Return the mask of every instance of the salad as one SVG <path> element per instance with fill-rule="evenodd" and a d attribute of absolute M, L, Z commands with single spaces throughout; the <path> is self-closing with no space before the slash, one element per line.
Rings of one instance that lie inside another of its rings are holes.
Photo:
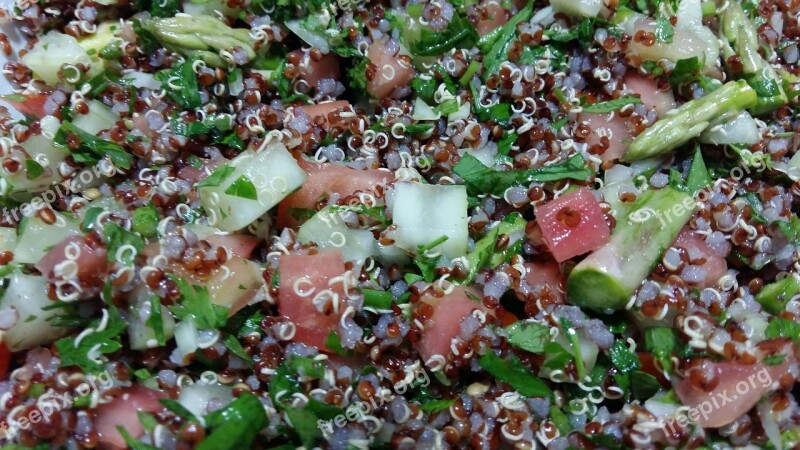
<path fill-rule="evenodd" d="M 1 11 L 4 83 L 0 124 L 0 449 L 423 449 L 799 448 L 800 444 L 800 218 L 800 53 L 798 0 L 309 0 L 18 0 Z"/>

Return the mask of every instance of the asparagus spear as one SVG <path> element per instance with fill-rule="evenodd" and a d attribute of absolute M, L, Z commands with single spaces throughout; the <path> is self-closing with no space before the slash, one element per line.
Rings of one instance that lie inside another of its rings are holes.
<path fill-rule="evenodd" d="M 756 105 L 757 97 L 756 93 L 744 80 L 730 81 L 704 97 L 690 101 L 682 105 L 673 112 L 657 122 L 640 134 L 630 145 L 622 159 L 626 161 L 633 161 L 667 153 L 701 134 L 711 123 L 720 123 L 737 116 L 742 110 L 750 108 Z"/>
<path fill-rule="evenodd" d="M 755 297 L 756 301 L 761 304 L 764 309 L 769 313 L 777 315 L 784 311 L 787 303 L 800 291 L 800 277 L 795 274 L 791 274 L 781 279 L 765 286 L 761 289 Z"/>
<path fill-rule="evenodd" d="M 759 46 L 756 28 L 746 15 L 739 2 L 731 2 L 721 15 L 721 36 L 723 59 L 727 66 L 730 56 L 737 56 L 741 62 L 744 78 L 748 83 L 758 93 L 758 103 L 750 109 L 753 114 L 759 114 L 771 111 L 787 103 L 788 99 L 781 85 L 781 80 L 771 65 L 763 59 L 758 52 Z"/>
<path fill-rule="evenodd" d="M 187 57 L 197 57 L 212 66 L 223 66 L 223 60 L 218 53 L 222 50 L 229 51 L 235 47 L 241 47 L 247 54 L 248 60 L 252 60 L 255 56 L 253 41 L 250 36 L 249 30 L 240 28 L 231 28 L 217 18 L 203 15 L 199 16 L 191 16 L 181 15 L 167 18 L 153 18 L 141 21 L 142 27 L 149 32 L 166 48 L 172 51 L 180 53 Z"/>
<path fill-rule="evenodd" d="M 571 272 L 567 280 L 567 295 L 570 302 L 576 305 L 600 310 L 617 309 L 623 308 L 644 279 L 648 276 L 666 248 L 674 241 L 681 229 L 693 214 L 697 202 L 688 194 L 669 187 L 663 189 L 649 191 L 642 195 L 633 205 L 629 214 L 618 222 L 608 242 L 579 263 Z"/>

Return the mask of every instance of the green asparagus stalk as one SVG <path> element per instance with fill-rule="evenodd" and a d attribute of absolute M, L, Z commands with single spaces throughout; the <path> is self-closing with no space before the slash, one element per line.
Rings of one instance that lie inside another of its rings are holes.
<path fill-rule="evenodd" d="M 665 250 L 675 239 L 694 212 L 697 202 L 688 194 L 668 187 L 663 189 L 646 192 L 634 203 L 629 214 L 618 222 L 608 242 L 579 263 L 568 276 L 566 290 L 569 301 L 575 305 L 600 310 L 617 310 L 623 308 L 646 277 L 650 274 Z"/>
<path fill-rule="evenodd" d="M 252 60 L 255 56 L 252 39 L 249 30 L 241 28 L 231 28 L 217 18 L 210 16 L 191 16 L 181 15 L 167 18 L 153 18 L 141 21 L 142 27 L 149 32 L 166 48 L 190 58 L 198 58 L 212 66 L 222 66 L 224 62 L 220 55 L 220 51 L 229 51 L 235 47 L 240 47 L 247 52 L 248 60 Z"/>
<path fill-rule="evenodd" d="M 721 16 L 721 38 L 724 61 L 728 64 L 729 57 L 736 55 L 741 62 L 744 78 L 748 83 L 758 94 L 758 103 L 750 110 L 754 114 L 761 114 L 775 109 L 787 103 L 788 99 L 781 85 L 781 80 L 771 65 L 762 58 L 758 51 L 759 47 L 757 33 L 755 26 L 744 11 L 739 2 L 731 2 Z"/>
<path fill-rule="evenodd" d="M 791 274 L 779 280 L 774 282 L 763 287 L 755 297 L 756 301 L 761 304 L 764 309 L 769 313 L 777 315 L 784 311 L 787 303 L 800 291 L 800 277 L 795 274 Z"/>
<path fill-rule="evenodd" d="M 640 134 L 630 145 L 622 159 L 626 161 L 633 161 L 667 153 L 701 134 L 710 124 L 723 122 L 737 116 L 741 111 L 755 106 L 758 99 L 756 93 L 744 80 L 728 82 L 719 88 L 703 97 L 688 102 L 682 105 L 673 112 L 657 122 Z"/>

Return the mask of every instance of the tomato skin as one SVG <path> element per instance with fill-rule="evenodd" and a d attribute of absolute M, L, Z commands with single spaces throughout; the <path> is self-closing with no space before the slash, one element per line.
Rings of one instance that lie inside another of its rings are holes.
<path fill-rule="evenodd" d="M 574 257 L 596 249 L 605 243 L 610 238 L 610 230 L 597 200 L 589 188 L 580 188 L 538 207 L 535 213 L 545 244 L 559 263 Z"/>
<path fill-rule="evenodd" d="M 297 163 L 307 173 L 308 177 L 299 190 L 293 193 L 280 202 L 278 206 L 277 227 L 292 227 L 300 224 L 290 213 L 290 209 L 315 209 L 317 202 L 334 193 L 342 197 L 351 195 L 358 191 L 371 192 L 378 185 L 385 185 L 394 179 L 394 173 L 377 169 L 359 170 L 332 163 L 319 164 L 300 158 Z"/>
<path fill-rule="evenodd" d="M 319 117 L 323 119 L 322 127 L 327 131 L 330 127 L 328 116 L 331 112 L 338 111 L 351 111 L 353 110 L 349 102 L 345 100 L 336 100 L 336 101 L 314 104 L 313 105 L 301 106 L 296 107 L 294 111 L 301 111 L 308 115 L 312 120 Z"/>
<path fill-rule="evenodd" d="M 300 71 L 300 75 L 305 82 L 311 87 L 316 88 L 319 81 L 326 78 L 330 78 L 336 80 L 340 79 L 340 71 L 339 56 L 333 52 L 322 56 L 318 61 L 311 58 L 308 52 L 303 52 L 299 50 L 290 52 L 289 57 L 299 57 L 301 62 L 299 65 Z"/>
<path fill-rule="evenodd" d="M 388 51 L 384 41 L 375 41 L 368 47 L 367 56 L 370 61 L 376 68 L 374 77 L 367 82 L 367 91 L 379 101 L 389 96 L 397 87 L 407 85 L 416 74 L 415 68 L 406 62 L 401 63 L 398 54 L 393 54 Z"/>
<path fill-rule="evenodd" d="M 417 343 L 419 353 L 425 363 L 434 355 L 440 355 L 446 357 L 451 354 L 451 340 L 458 337 L 462 320 L 475 310 L 480 310 L 490 313 L 480 302 L 474 300 L 467 295 L 468 290 L 459 286 L 454 288 L 452 292 L 442 297 L 438 297 L 428 294 L 422 297 L 421 302 L 432 307 L 433 312 L 429 319 L 425 322 L 421 340 Z"/>
<path fill-rule="evenodd" d="M 688 252 L 691 259 L 704 258 L 705 262 L 698 266 L 707 273 L 704 278 L 696 283 L 689 283 L 700 287 L 711 287 L 727 272 L 727 263 L 725 258 L 716 254 L 710 246 L 705 241 L 704 237 L 688 228 L 684 228 L 672 244 L 673 247 L 683 248 Z"/>
<path fill-rule="evenodd" d="M 479 36 L 483 36 L 491 32 L 495 29 L 503 26 L 507 22 L 509 17 L 506 9 L 502 6 L 498 0 L 489 0 L 482 3 L 482 6 L 487 14 L 487 18 L 480 18 L 476 26 L 476 29 Z"/>
<path fill-rule="evenodd" d="M 163 410 L 164 406 L 158 400 L 167 396 L 163 393 L 137 384 L 127 387 L 123 387 L 120 394 L 110 402 L 98 406 L 95 411 L 96 416 L 95 428 L 99 436 L 99 449 L 121 449 L 127 447 L 123 438 L 116 426 L 123 426 L 134 439 L 140 437 L 145 431 L 138 417 L 138 411 L 145 411 L 151 413 L 157 413 Z"/>
<path fill-rule="evenodd" d="M 9 96 L 0 97 L 3 101 L 8 103 L 21 113 L 25 115 L 33 116 L 39 118 L 46 116 L 44 106 L 49 98 L 49 94 L 31 94 L 29 95 L 24 95 L 25 99 L 23 100 L 14 99 Z"/>
<path fill-rule="evenodd" d="M 7 373 L 10 366 L 11 353 L 7 346 L 4 343 L 0 342 L 0 378 L 4 378 Z"/>
<path fill-rule="evenodd" d="M 71 236 L 57 244 L 36 264 L 36 268 L 46 277 L 50 277 L 55 267 L 59 264 L 67 260 L 66 253 L 66 247 L 70 245 L 76 246 L 80 252 L 76 261 L 78 278 L 83 281 L 96 279 L 105 275 L 107 267 L 106 247 L 90 245 L 83 236 Z"/>
<path fill-rule="evenodd" d="M 340 318 L 346 307 L 346 301 L 342 282 L 329 283 L 331 279 L 345 274 L 344 259 L 338 250 L 310 255 L 285 254 L 281 256 L 279 263 L 279 274 L 280 282 L 278 300 L 278 309 L 281 315 L 288 317 L 296 325 L 296 332 L 293 341 L 300 342 L 317 347 L 321 351 L 328 351 L 325 342 L 330 332 L 336 330 Z M 338 296 L 338 311 L 325 314 L 317 310 L 313 303 L 314 297 L 324 290 L 329 290 Z"/>
<path fill-rule="evenodd" d="M 563 279 L 559 265 L 551 261 L 549 262 L 534 262 L 524 263 L 526 272 L 520 283 L 520 293 L 524 297 L 525 294 L 532 294 L 538 297 L 549 294 L 559 303 L 564 299 Z"/>

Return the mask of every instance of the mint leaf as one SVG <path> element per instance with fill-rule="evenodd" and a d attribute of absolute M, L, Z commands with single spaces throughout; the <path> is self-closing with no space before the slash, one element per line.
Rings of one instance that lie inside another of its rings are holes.
<path fill-rule="evenodd" d="M 581 110 L 585 113 L 599 114 L 602 113 L 609 113 L 621 109 L 626 106 L 641 104 L 642 102 L 640 98 L 632 95 L 623 96 L 616 99 L 604 102 L 593 103 L 593 104 L 583 106 Z"/>
<path fill-rule="evenodd" d="M 246 175 L 242 175 L 234 181 L 224 192 L 226 194 L 251 200 L 258 200 L 256 189 L 251 180 Z"/>

